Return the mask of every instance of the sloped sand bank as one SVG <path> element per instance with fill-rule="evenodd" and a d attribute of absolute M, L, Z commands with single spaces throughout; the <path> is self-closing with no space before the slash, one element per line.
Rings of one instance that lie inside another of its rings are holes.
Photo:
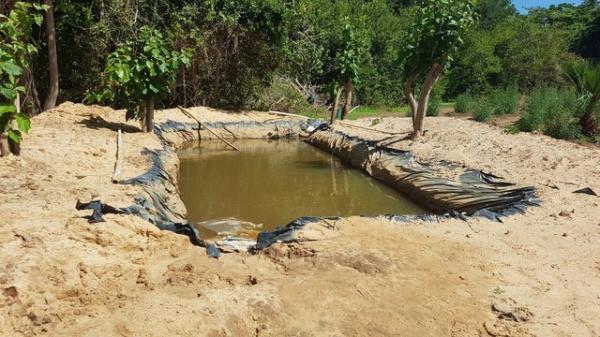
<path fill-rule="evenodd" d="M 338 125 L 337 129 L 411 152 L 421 160 L 435 163 L 441 160 L 493 172 L 520 186 L 536 186 L 543 206 L 529 209 L 527 214 L 503 218 L 504 224 L 485 220 L 395 223 L 382 219 L 351 218 L 310 226 L 300 234 L 309 241 L 287 245 L 278 244 L 257 255 L 231 254 L 210 260 L 203 249 L 190 245 L 186 237 L 160 231 L 153 225 L 133 215 L 105 215 L 105 223 L 89 224 L 83 217 L 91 212 L 74 210 L 75 201 L 96 197 L 113 206 L 128 207 L 143 190 L 139 185 L 115 185 L 110 182 L 114 161 L 116 130 L 124 114 L 103 108 L 66 104 L 34 119 L 34 127 L 23 145 L 23 157 L 0 159 L 0 336 L 11 336 L 479 336 L 597 336 L 600 332 L 600 290 L 600 254 L 597 247 L 600 237 L 600 198 L 571 192 L 585 186 L 600 192 L 600 151 L 535 135 L 503 135 L 501 130 L 480 124 L 447 118 L 428 119 L 429 132 L 420 142 L 400 141 L 402 134 L 394 137 Z M 159 153 L 164 147 L 155 135 L 136 133 L 134 123 L 125 128 L 124 179 L 143 176 L 153 164 L 150 150 Z M 190 109 L 206 122 L 261 122 L 293 120 L 264 113 L 227 114 L 203 108 Z M 372 127 L 395 132 L 408 132 L 409 120 L 389 118 Z M 178 110 L 158 112 L 158 122 L 194 123 Z M 175 198 L 170 200 L 174 216 L 185 217 L 185 207 Z M 177 157 L 165 163 L 167 172 L 177 175 Z M 492 304 L 509 313 L 502 318 L 491 309 Z M 183 134 L 167 141 L 184 142 Z M 371 127 L 370 119 L 356 123 Z"/>

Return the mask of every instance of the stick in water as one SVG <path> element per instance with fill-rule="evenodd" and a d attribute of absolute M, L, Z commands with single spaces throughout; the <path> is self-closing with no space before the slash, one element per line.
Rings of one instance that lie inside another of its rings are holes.
<path fill-rule="evenodd" d="M 230 147 L 235 150 L 241 152 L 241 151 L 232 144 L 220 136 L 199 120 L 188 111 L 183 108 L 179 106 L 178 109 L 182 111 L 185 115 L 195 120 L 200 126 L 205 128 L 211 133 Z"/>

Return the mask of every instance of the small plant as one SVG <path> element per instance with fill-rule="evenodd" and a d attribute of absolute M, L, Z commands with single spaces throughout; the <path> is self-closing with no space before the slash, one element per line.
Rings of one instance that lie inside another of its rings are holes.
<path fill-rule="evenodd" d="M 456 97 L 455 102 L 454 108 L 456 112 L 461 113 L 472 113 L 477 103 L 475 98 L 471 95 L 467 93 L 463 93 Z"/>
<path fill-rule="evenodd" d="M 140 119 L 142 123 L 142 131 L 149 132 L 153 131 L 154 103 L 169 93 L 174 80 L 175 71 L 182 65 L 189 66 L 191 56 L 191 52 L 187 50 L 179 51 L 172 51 L 171 45 L 167 43 L 162 33 L 149 27 L 141 27 L 136 41 L 130 41 L 122 45 L 108 57 L 107 65 L 104 71 L 105 79 L 105 88 L 102 92 L 88 94 L 85 101 L 92 102 L 112 102 L 127 109 L 126 119 Z"/>
<path fill-rule="evenodd" d="M 516 112 L 518 107 L 520 96 L 519 91 L 515 88 L 509 88 L 505 89 L 497 89 L 491 92 L 488 96 L 491 105 L 493 106 L 494 114 L 501 115 L 512 114 Z"/>
<path fill-rule="evenodd" d="M 0 14 L 0 138 L 0 142 L 4 142 L 7 138 L 17 145 L 21 142 L 23 134 L 28 132 L 31 126 L 28 116 L 20 113 L 19 100 L 20 94 L 24 92 L 25 88 L 19 84 L 19 79 L 28 65 L 29 57 L 37 52 L 36 46 L 28 42 L 32 27 L 41 25 L 43 18 L 42 13 L 48 7 L 35 3 L 17 2 L 8 16 Z M 6 144 L 0 144 L 3 155 L 7 152 Z"/>
<path fill-rule="evenodd" d="M 311 104 L 308 99 L 289 82 L 277 75 L 273 80 L 272 85 L 259 93 L 251 106 L 255 110 L 265 111 L 272 110 L 291 113 L 298 114 L 313 118 L 323 118 L 327 113 L 326 109 L 320 106 Z"/>
<path fill-rule="evenodd" d="M 499 295 L 501 295 L 505 293 L 506 291 L 500 288 L 501 287 L 497 287 L 493 290 L 494 294 Z"/>
<path fill-rule="evenodd" d="M 599 133 L 598 122 L 595 110 L 596 106 L 600 100 L 600 64 L 591 64 L 585 61 L 581 61 L 572 64 L 572 65 L 566 68 L 565 72 L 567 76 L 572 82 L 581 96 L 584 106 L 585 104 L 584 112 L 580 118 L 579 123 L 584 133 L 589 136 L 594 136 Z"/>
<path fill-rule="evenodd" d="M 473 109 L 473 117 L 475 121 L 482 122 L 486 122 L 490 120 L 494 112 L 494 108 L 490 101 L 485 98 L 480 98 L 476 103 Z"/>
<path fill-rule="evenodd" d="M 439 115 L 441 111 L 441 107 L 443 103 L 443 97 L 446 92 L 447 82 L 447 78 L 441 77 L 432 90 L 427 109 L 427 116 L 435 117 Z"/>
<path fill-rule="evenodd" d="M 505 133 L 510 134 L 516 134 L 520 132 L 518 125 L 512 125 L 504 129 Z"/>
<path fill-rule="evenodd" d="M 575 139 L 581 137 L 581 132 L 577 124 L 577 116 L 581 115 L 582 105 L 577 94 L 572 91 L 562 91 L 555 88 L 543 88 L 534 90 L 528 99 L 522 116 L 517 125 L 521 131 L 539 131 L 554 137 L 564 139 Z"/>

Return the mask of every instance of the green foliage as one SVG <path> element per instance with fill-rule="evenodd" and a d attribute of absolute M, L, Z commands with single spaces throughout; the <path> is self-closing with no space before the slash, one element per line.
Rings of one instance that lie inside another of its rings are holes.
<path fill-rule="evenodd" d="M 574 85 L 578 92 L 583 105 L 585 106 L 583 115 L 580 121 L 583 131 L 586 135 L 595 136 L 598 132 L 597 122 L 598 118 L 595 114 L 595 110 L 597 105 L 600 100 L 600 64 L 591 64 L 584 61 L 580 61 L 572 64 L 566 68 L 565 73 Z"/>
<path fill-rule="evenodd" d="M 565 91 L 554 88 L 544 88 L 534 90 L 531 94 L 526 103 L 523 114 L 517 125 L 521 131 L 538 131 L 556 138 L 565 139 L 575 139 L 581 137 L 581 133 L 577 125 L 577 116 L 581 115 L 582 105 L 578 95 L 572 91 Z"/>
<path fill-rule="evenodd" d="M 545 27 L 533 22 L 526 17 L 510 16 L 507 20 L 498 23 L 488 31 L 480 30 L 474 30 L 466 36 L 464 49 L 457 58 L 455 66 L 449 76 L 449 82 L 448 95 L 453 97 L 465 91 L 469 91 L 475 94 L 484 94 L 496 87 L 507 87 L 516 86 L 526 92 L 535 88 L 553 85 L 565 86 L 566 84 L 559 65 L 571 63 L 575 56 L 569 52 L 569 35 L 563 31 L 552 27 Z"/>
<path fill-rule="evenodd" d="M 575 37 L 571 44 L 572 51 L 585 58 L 592 59 L 600 62 L 600 44 L 596 42 L 600 40 L 600 7 L 596 7 L 595 9 L 589 9 L 590 15 L 589 19 L 582 29 L 575 33 Z"/>
<path fill-rule="evenodd" d="M 338 0 L 306 0 L 298 8 L 299 25 L 290 36 L 290 45 L 286 50 L 287 57 L 285 71 L 291 78 L 297 78 L 303 83 L 312 83 L 317 84 L 322 94 L 328 94 L 329 84 L 344 81 L 340 71 L 344 68 L 353 68 L 354 78 L 360 80 L 353 83 L 356 93 L 355 97 L 361 104 L 378 105 L 395 105 L 402 101 L 400 72 L 397 60 L 398 49 L 406 29 L 406 25 L 414 9 L 400 11 L 395 15 L 387 0 L 360 1 Z M 353 67 L 343 66 L 341 61 L 346 50 L 350 51 Z M 316 58 L 320 62 L 313 62 Z"/>
<path fill-rule="evenodd" d="M 106 89 L 100 93 L 88 95 L 88 101 L 93 102 L 97 101 L 102 102 L 108 101 L 127 108 L 127 118 L 139 118 L 137 108 L 140 103 L 152 97 L 158 100 L 162 99 L 170 92 L 174 79 L 174 74 L 182 65 L 189 66 L 191 54 L 189 50 L 179 51 L 172 51 L 170 45 L 166 42 L 164 37 L 159 31 L 146 27 L 142 27 L 136 40 L 127 42 L 122 45 L 115 51 L 109 55 L 104 73 L 106 77 L 105 82 Z"/>
<path fill-rule="evenodd" d="M 473 108 L 473 117 L 475 121 L 482 122 L 486 122 L 490 120 L 494 112 L 494 107 L 490 101 L 486 98 L 482 98 L 477 101 Z"/>
<path fill-rule="evenodd" d="M 476 97 L 469 94 L 461 94 L 456 99 L 455 110 L 462 113 L 469 112 L 473 113 L 473 116 L 476 121 L 485 122 L 489 121 L 494 115 L 501 115 L 512 114 L 516 112 L 519 104 L 520 94 L 516 88 L 509 88 L 505 89 L 495 89 L 487 95 Z"/>
<path fill-rule="evenodd" d="M 507 85 L 516 85 L 523 90 L 527 91 L 533 88 L 560 84 L 565 85 L 560 67 L 561 64 L 570 63 L 575 57 L 568 53 L 568 44 L 567 35 L 558 30 L 534 24 L 527 20 L 518 18 L 509 21 L 504 25 L 498 27 L 495 32 L 497 40 L 497 55 L 502 61 L 502 71 L 499 75 L 498 84 Z"/>
<path fill-rule="evenodd" d="M 335 60 L 337 65 L 339 65 L 339 75 L 341 80 L 345 80 L 349 79 L 354 82 L 358 82 L 359 70 L 363 49 L 361 42 L 356 36 L 354 27 L 349 23 L 349 19 L 347 17 L 343 19 L 345 22 L 342 31 L 340 45 L 336 52 Z"/>
<path fill-rule="evenodd" d="M 320 96 L 328 95 L 328 84 L 340 82 L 345 73 L 360 81 L 354 83 L 355 99 L 361 105 L 394 106 L 403 102 L 403 79 L 413 74 L 423 75 L 435 61 L 452 66 L 444 76 L 448 81 L 443 98 L 448 101 L 465 91 L 477 96 L 489 94 L 496 88 L 516 86 L 526 93 L 538 87 L 568 85 L 559 66 L 571 63 L 575 57 L 569 51 L 588 58 L 599 57 L 600 10 L 589 5 L 563 5 L 534 9 L 527 15 L 519 15 L 509 0 L 443 0 L 439 1 L 403 0 L 374 0 L 364 1 L 342 0 L 176 0 L 131 1 L 117 0 L 90 1 L 61 0 L 54 3 L 61 84 L 60 100 L 82 101 L 88 89 L 107 84 L 108 78 L 102 75 L 109 54 L 123 46 L 125 41 L 136 41 L 142 26 L 155 27 L 162 34 L 170 49 L 191 49 L 190 69 L 176 71 L 169 95 L 163 95 L 163 103 L 169 105 L 206 105 L 229 108 L 246 108 L 260 100 L 267 90 L 275 90 L 272 96 L 277 96 L 276 73 L 316 88 Z M 40 53 L 32 64 L 39 93 L 44 97 L 47 83 L 46 53 Z M 33 33 L 41 46 L 46 38 L 43 28 Z M 438 99 L 434 90 L 429 109 L 434 110 Z M 472 10 L 479 14 L 478 24 L 473 21 Z M 124 104 L 115 100 L 116 107 Z M 423 83 L 417 78 L 415 85 Z"/>
<path fill-rule="evenodd" d="M 17 2 L 11 12 L 6 16 L 0 14 L 0 133 L 7 132 L 9 138 L 18 144 L 22 140 L 22 133 L 26 133 L 30 130 L 31 124 L 29 119 L 26 115 L 17 112 L 17 108 L 14 103 L 19 94 L 24 92 L 25 88 L 19 84 L 19 78 L 28 65 L 29 57 L 37 51 L 34 45 L 28 41 L 33 25 L 41 25 L 43 18 L 42 12 L 47 8 L 37 3 Z"/>
<path fill-rule="evenodd" d="M 403 106 L 362 106 L 355 109 L 349 116 L 349 120 L 355 120 L 360 118 L 373 117 L 403 117 L 410 113 L 410 111 L 407 107 Z"/>
<path fill-rule="evenodd" d="M 455 103 L 454 108 L 456 112 L 461 113 L 468 113 L 473 112 L 477 104 L 477 101 L 475 97 L 468 93 L 465 93 L 458 95 L 455 100 Z"/>
<path fill-rule="evenodd" d="M 500 115 L 512 114 L 516 112 L 519 104 L 520 94 L 517 88 L 511 87 L 513 88 L 501 89 L 496 89 L 491 92 L 488 96 L 489 101 L 493 108 L 493 114 Z"/>
<path fill-rule="evenodd" d="M 583 98 L 590 99 L 600 96 L 600 64 L 593 64 L 583 61 L 577 61 L 565 68 L 565 75 L 571 80 L 577 91 L 581 94 Z"/>
<path fill-rule="evenodd" d="M 439 115 L 441 111 L 441 106 L 443 102 L 443 98 L 446 88 L 447 82 L 446 78 L 441 78 L 434 87 L 431 93 L 430 98 L 428 102 L 427 115 L 428 116 L 434 117 Z"/>
<path fill-rule="evenodd" d="M 517 16 L 517 11 L 511 0 L 480 0 L 476 6 L 476 10 L 479 15 L 479 27 L 485 31 L 492 29 L 509 18 Z"/>
<path fill-rule="evenodd" d="M 305 97 L 289 82 L 277 75 L 269 88 L 265 88 L 260 94 L 252 106 L 253 109 L 265 111 L 271 110 L 276 111 L 286 112 L 303 115 L 313 118 L 325 118 L 328 114 L 327 110 L 321 107 L 315 106 L 308 103 Z"/>
<path fill-rule="evenodd" d="M 488 92 L 495 85 L 499 84 L 498 79 L 503 70 L 502 60 L 497 55 L 497 44 L 492 32 L 481 30 L 471 30 L 465 37 L 465 44 L 461 51 L 457 56 L 453 67 L 448 76 L 448 95 L 454 97 L 467 91 L 477 94 Z"/>
<path fill-rule="evenodd" d="M 474 7 L 476 2 L 472 0 L 444 0 L 442 1 L 428 1 L 419 9 L 407 36 L 406 43 L 401 55 L 406 78 L 425 74 L 435 62 L 443 66 L 456 54 L 463 43 L 463 38 L 468 29 L 475 23 Z"/>

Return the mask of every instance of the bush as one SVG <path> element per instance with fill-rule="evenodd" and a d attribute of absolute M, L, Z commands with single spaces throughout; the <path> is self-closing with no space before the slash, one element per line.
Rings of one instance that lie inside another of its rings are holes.
<path fill-rule="evenodd" d="M 485 98 L 482 98 L 475 102 L 473 109 L 473 117 L 475 121 L 482 122 L 486 122 L 490 120 L 494 112 L 494 107 L 489 100 Z"/>
<path fill-rule="evenodd" d="M 493 107 L 493 113 L 499 115 L 512 114 L 516 112 L 518 107 L 520 96 L 519 91 L 515 88 L 508 88 L 506 89 L 497 89 L 492 91 L 489 95 L 489 99 L 490 103 Z"/>
<path fill-rule="evenodd" d="M 581 132 L 577 124 L 577 116 L 581 114 L 582 105 L 577 95 L 572 91 L 563 91 L 553 88 L 543 88 L 534 90 L 528 99 L 522 116 L 517 125 L 521 131 L 539 131 L 556 138 L 565 139 L 575 139 L 581 137 Z"/>
<path fill-rule="evenodd" d="M 456 97 L 455 102 L 454 108 L 456 112 L 463 113 L 473 112 L 473 110 L 477 103 L 475 98 L 471 95 L 467 93 L 463 93 Z"/>
<path fill-rule="evenodd" d="M 256 100 L 251 104 L 251 108 L 253 109 L 265 111 L 271 110 L 299 114 L 314 118 L 322 117 L 326 117 L 328 113 L 324 107 L 315 106 L 309 103 L 307 99 L 290 83 L 280 77 L 276 76 L 271 86 L 263 90 Z"/>
<path fill-rule="evenodd" d="M 439 115 L 440 111 L 440 107 L 442 102 L 442 100 L 440 96 L 433 96 L 433 94 L 428 103 L 427 114 L 427 116 L 435 117 Z"/>
<path fill-rule="evenodd" d="M 443 96 L 445 95 L 447 82 L 446 78 L 442 77 L 434 87 L 431 93 L 430 98 L 428 104 L 427 112 L 427 116 L 431 116 L 433 117 L 438 116 L 440 112 L 440 108 L 443 101 Z"/>

